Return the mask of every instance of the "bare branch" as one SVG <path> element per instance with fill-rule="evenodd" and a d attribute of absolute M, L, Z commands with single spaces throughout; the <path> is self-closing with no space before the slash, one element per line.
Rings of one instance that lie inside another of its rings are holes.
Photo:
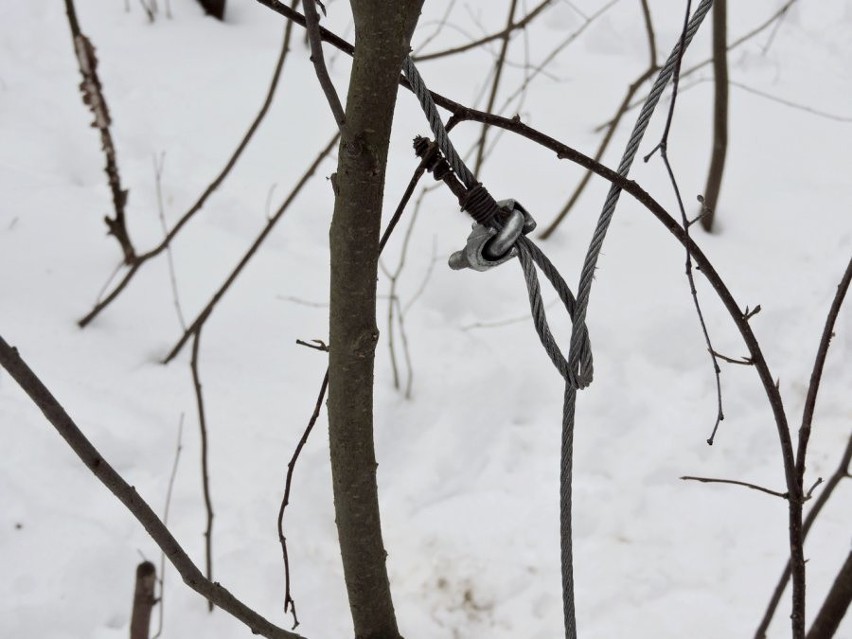
<path fill-rule="evenodd" d="M 680 480 L 690 480 L 705 483 L 718 483 L 736 485 L 745 487 L 787 500 L 789 497 L 788 493 L 783 493 L 762 487 L 758 485 L 746 482 L 735 480 L 720 479 L 690 476 L 681 476 Z"/>
<path fill-rule="evenodd" d="M 287 466 L 284 495 L 278 513 L 278 530 L 279 540 L 282 550 L 285 572 L 285 593 L 284 612 L 291 612 L 293 619 L 293 630 L 299 625 L 295 602 L 291 593 L 291 574 L 287 544 L 284 532 L 284 519 L 285 509 L 289 504 L 294 468 L 299 456 L 307 441 L 319 416 L 328 385 L 329 375 L 326 369 L 314 409 L 306 428 L 301 437 Z"/>
<path fill-rule="evenodd" d="M 512 21 L 502 30 L 460 46 L 439 51 L 420 55 L 412 56 L 413 62 L 423 62 L 462 53 L 479 47 L 493 41 L 510 37 L 513 32 L 524 28 L 528 25 L 554 1 L 552 0 L 544 0 L 525 16 L 516 22 Z"/>
<path fill-rule="evenodd" d="M 803 485 L 806 466 L 806 457 L 817 396 L 827 355 L 835 324 L 852 279 L 852 258 L 850 258 L 827 315 L 811 375 L 803 413 L 802 421 L 799 431 L 796 461 L 796 470 L 799 482 Z"/>
<path fill-rule="evenodd" d="M 324 159 L 329 155 L 341 134 L 336 133 L 327 145 L 319 154 L 272 217 L 268 220 L 266 225 L 226 280 L 213 296 L 209 302 L 183 334 L 165 358 L 163 363 L 169 363 L 180 351 L 187 341 L 199 331 L 218 303 L 234 282 L 242 270 L 255 254 L 265 239 L 313 175 Z"/>
<path fill-rule="evenodd" d="M 828 481 L 808 512 L 803 525 L 803 540 L 805 539 L 818 516 L 840 482 L 845 478 L 850 477 L 852 458 L 852 435 L 850 435 L 846 448 L 837 468 Z M 788 558 L 787 563 L 769 601 L 767 608 L 755 634 L 754 639 L 766 639 L 766 633 L 768 629 L 791 575 L 791 566 Z"/>
<path fill-rule="evenodd" d="M 204 534 L 205 542 L 206 578 L 211 581 L 213 572 L 212 561 L 212 531 L 214 515 L 210 490 L 209 473 L 209 458 L 208 435 L 199 366 L 199 353 L 201 333 L 201 325 L 195 332 L 192 347 L 192 353 L 190 365 L 198 412 L 201 447 L 201 457 L 202 487 L 207 518 L 206 529 Z M 213 603 L 209 600 L 208 607 L 212 613 Z"/>
<path fill-rule="evenodd" d="M 98 129 L 106 162 L 105 170 L 113 201 L 114 217 L 105 216 L 104 220 L 108 228 L 108 233 L 115 237 L 122 250 L 125 264 L 132 265 L 136 259 L 135 250 L 128 234 L 125 217 L 125 208 L 129 192 L 122 187 L 115 148 L 110 129 L 111 119 L 97 71 L 98 62 L 94 47 L 86 36 L 81 31 L 73 0 L 64 0 L 75 52 L 82 80 L 79 86 L 84 102 L 90 109 L 94 117 L 92 126 Z"/>
<path fill-rule="evenodd" d="M 165 157 L 165 152 L 158 157 L 154 156 L 154 164 L 156 195 L 158 209 L 158 213 L 164 235 L 168 236 L 168 231 L 166 223 L 162 191 L 162 175 Z M 172 291 L 173 302 L 179 323 L 182 330 L 186 330 L 186 323 L 181 306 L 172 251 L 169 245 L 166 250 L 170 283 Z"/>
<path fill-rule="evenodd" d="M 507 25 L 503 33 L 500 51 L 495 62 L 493 79 L 485 111 L 492 112 L 493 110 L 504 67 L 515 13 L 517 6 L 517 0 L 510 0 L 509 13 L 507 20 Z M 479 174 L 483 162 L 486 143 L 486 138 L 488 130 L 488 123 L 482 125 L 482 129 L 477 144 L 477 152 L 473 171 L 475 175 Z"/>
<path fill-rule="evenodd" d="M 159 245 L 143 254 L 136 256 L 122 279 L 109 295 L 97 303 L 90 312 L 78 321 L 79 327 L 84 328 L 108 306 L 112 303 L 127 286 L 143 264 L 163 252 L 190 219 L 196 215 L 229 174 L 259 127 L 268 111 L 277 87 L 289 48 L 293 23 L 288 21 L 285 27 L 282 47 L 264 102 L 255 118 L 223 169 L 207 187 L 196 202 L 180 219 Z M 292 7 L 297 4 L 299 0 L 293 0 Z"/>
<path fill-rule="evenodd" d="M 316 75 L 328 102 L 338 127 L 342 128 L 345 123 L 345 116 L 341 102 L 328 73 L 325 62 L 319 30 L 319 17 L 316 9 L 315 0 L 304 0 L 303 5 L 305 13 L 307 33 L 311 51 L 311 60 L 314 66 Z"/>
<path fill-rule="evenodd" d="M 172 495 L 182 448 L 182 438 L 184 415 L 182 412 L 179 422 L 176 449 L 167 489 L 163 517 L 163 525 L 167 527 Z M 165 553 L 161 551 L 159 574 L 159 603 L 158 628 L 152 639 L 158 639 L 162 634 L 164 623 L 164 596 L 165 574 Z"/>
<path fill-rule="evenodd" d="M 0 363 L 42 412 L 47 419 L 86 466 L 95 476 L 128 510 L 142 525 L 153 540 L 162 550 L 188 586 L 248 626 L 253 633 L 272 639 L 301 639 L 300 635 L 279 628 L 240 601 L 221 585 L 207 580 L 152 509 L 142 498 L 114 469 L 86 437 L 41 381 L 22 359 L 16 349 L 12 347 L 0 336 Z"/>

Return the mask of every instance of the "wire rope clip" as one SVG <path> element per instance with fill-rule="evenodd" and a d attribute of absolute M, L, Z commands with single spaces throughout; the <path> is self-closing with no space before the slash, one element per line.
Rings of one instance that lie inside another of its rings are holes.
<path fill-rule="evenodd" d="M 528 233 L 535 229 L 536 223 L 529 212 L 519 203 L 512 198 L 497 203 L 501 210 L 508 213 L 502 227 L 498 229 L 475 223 L 463 249 L 452 254 L 449 259 L 449 265 L 452 270 L 470 269 L 482 272 L 504 263 L 517 256 L 518 250 L 515 244 L 519 237 Z"/>

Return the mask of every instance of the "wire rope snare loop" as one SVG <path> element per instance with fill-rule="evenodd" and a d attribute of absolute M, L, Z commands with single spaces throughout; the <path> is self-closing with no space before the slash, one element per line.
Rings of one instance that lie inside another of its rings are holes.
<path fill-rule="evenodd" d="M 466 268 L 482 272 L 509 261 L 518 255 L 517 240 L 535 229 L 536 223 L 529 212 L 513 198 L 497 202 L 503 221 L 491 226 L 476 222 L 472 226 L 472 230 L 463 249 L 452 254 L 449 259 L 449 266 L 456 271 Z"/>

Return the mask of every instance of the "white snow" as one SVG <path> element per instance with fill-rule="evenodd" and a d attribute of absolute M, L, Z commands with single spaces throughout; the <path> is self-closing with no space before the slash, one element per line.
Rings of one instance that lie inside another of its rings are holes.
<path fill-rule="evenodd" d="M 574 489 L 577 605 L 581 637 L 752 637 L 788 552 L 785 501 L 742 488 L 681 482 L 681 474 L 731 478 L 785 490 L 778 436 L 754 369 L 723 364 L 725 419 L 713 448 L 705 444 L 715 417 L 715 384 L 683 271 L 684 252 L 664 228 L 632 199 L 623 195 L 599 265 L 589 316 L 597 379 L 578 399 Z M 434 190 L 423 200 L 398 288 L 403 305 L 413 299 L 436 258 L 425 288 L 404 316 L 414 375 L 411 400 L 393 388 L 386 340 L 379 344 L 375 397 L 381 507 L 395 603 L 404 636 L 442 638 L 554 637 L 562 635 L 558 540 L 558 486 L 562 384 L 533 333 L 520 270 L 512 263 L 485 274 L 449 271 L 445 258 L 463 245 L 470 225 L 446 190 Z M 146 264 L 125 292 L 84 331 L 76 326 L 121 258 L 101 219 L 112 211 L 99 140 L 78 92 L 79 74 L 61 2 L 6 2 L 0 12 L 0 328 L 107 459 L 161 513 L 182 415 L 184 444 L 168 524 L 197 564 L 202 565 L 204 520 L 197 421 L 187 348 L 167 367 L 158 363 L 179 336 L 165 255 Z M 731 53 L 731 80 L 845 119 L 831 120 L 731 87 L 730 145 L 716 235 L 692 230 L 742 306 L 763 308 L 751 321 L 781 389 L 791 426 L 797 429 L 823 321 L 852 248 L 852 1 L 797 2 L 764 52 L 768 31 Z M 284 577 L 275 524 L 287 462 L 312 410 L 325 366 L 325 355 L 294 344 L 296 339 L 327 339 L 328 226 L 332 204 L 328 159 L 204 326 L 200 360 L 209 426 L 216 580 L 278 625 L 290 626 L 283 612 Z M 149 23 L 137 3 L 76 1 L 81 27 L 96 49 L 128 205 L 130 237 L 142 251 L 163 238 L 156 203 L 153 158 L 165 152 L 162 183 L 169 226 L 186 211 L 222 167 L 259 107 L 282 42 L 283 20 L 250 0 L 230 0 L 226 24 L 206 18 L 193 0 L 172 0 L 174 18 Z M 135 565 L 144 557 L 159 563 L 159 551 L 132 517 L 100 486 L 6 373 L 0 375 L 0 565 L 0 637 L 52 639 L 127 637 Z M 172 245 L 180 302 L 188 319 L 194 318 L 331 135 L 335 125 L 318 86 L 300 28 L 296 30 L 271 112 L 233 172 Z M 592 128 L 607 119 L 648 60 L 639 3 L 619 2 L 581 34 L 506 112 L 591 155 L 599 142 Z M 324 414 L 299 461 L 286 522 L 301 632 L 311 639 L 352 636 L 335 530 Z M 582 172 L 525 140 L 492 132 L 493 149 L 480 177 L 498 198 L 515 196 L 545 225 L 556 215 Z M 852 324 L 848 300 L 836 326 L 817 406 L 806 484 L 832 474 L 851 432 Z M 683 83 L 669 149 L 690 212 L 703 187 L 710 153 L 712 84 L 709 66 Z M 812 619 L 850 546 L 852 480 L 840 485 L 808 538 L 808 616 Z M 206 604 L 167 567 L 164 637 L 237 637 L 250 632 L 223 612 L 207 613 Z M 505 98 L 523 82 L 525 58 L 534 64 L 583 22 L 568 2 L 558 2 L 526 34 L 514 37 L 500 95 Z M 419 66 L 431 88 L 463 103 L 484 105 L 495 46 Z M 596 179 L 553 239 L 541 244 L 573 287 L 607 186 Z M 412 95 L 401 90 L 388 170 L 385 213 L 390 214 L 416 165 L 409 140 L 429 130 Z M 506 3 L 460 2 L 425 51 L 437 50 L 503 27 Z M 724 309 L 698 272 L 699 293 L 716 349 L 732 357 L 747 353 Z M 756 0 L 729 7 L 731 40 L 760 23 L 782 4 L 777 0 Z M 677 39 L 683 3 L 652 2 L 661 61 Z M 675 213 L 675 202 L 660 159 L 637 163 L 631 176 Z M 449 3 L 426 3 L 415 45 L 434 32 Z M 328 26 L 352 39 L 346 2 L 328 2 Z M 349 60 L 328 49 L 332 78 L 344 95 Z M 686 58 L 687 67 L 709 55 L 709 19 Z M 605 162 L 616 166 L 635 113 L 623 122 Z M 383 259 L 391 270 L 396 264 L 413 204 Z M 471 148 L 480 128 L 467 122 L 452 133 L 461 151 Z M 556 335 L 567 345 L 569 323 L 557 306 L 548 307 Z M 769 636 L 788 637 L 789 592 Z M 642 147 L 647 154 L 663 132 L 665 101 Z M 379 302 L 379 326 L 386 337 L 387 299 Z M 590 0 L 574 4 L 589 15 L 601 5 Z M 837 636 L 852 639 L 852 619 L 847 618 Z"/>

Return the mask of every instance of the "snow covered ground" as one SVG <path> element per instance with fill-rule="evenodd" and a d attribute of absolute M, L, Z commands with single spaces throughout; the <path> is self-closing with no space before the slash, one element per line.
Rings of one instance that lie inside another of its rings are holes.
<path fill-rule="evenodd" d="M 750 637 L 786 559 L 786 502 L 738 487 L 681 482 L 680 475 L 723 476 L 785 490 L 776 429 L 754 369 L 725 364 L 722 378 L 726 417 L 713 448 L 706 445 L 717 402 L 713 377 L 684 275 L 682 250 L 656 221 L 629 197 L 622 197 L 599 267 L 588 320 L 596 359 L 596 382 L 578 398 L 575 472 L 575 550 L 579 626 L 583 638 Z M 449 271 L 445 258 L 464 243 L 469 226 L 446 191 L 435 190 L 422 201 L 399 284 L 414 378 L 410 400 L 393 388 L 387 341 L 380 343 L 375 397 L 381 507 L 396 607 L 404 636 L 438 638 L 556 637 L 561 635 L 557 492 L 562 388 L 532 329 L 520 270 L 512 263 L 485 274 Z M 202 564 L 204 519 L 195 403 L 187 349 L 167 367 L 158 363 L 180 335 L 164 255 L 145 265 L 123 295 L 84 331 L 76 326 L 121 258 L 101 219 L 111 210 L 98 138 L 77 90 L 79 78 L 61 2 L 7 2 L 0 6 L 0 334 L 21 353 L 104 455 L 158 512 L 162 512 L 181 419 L 183 447 L 168 524 L 193 558 Z M 792 426 L 797 427 L 824 318 L 852 248 L 852 1 L 800 0 L 773 35 L 769 30 L 731 53 L 731 80 L 838 117 L 831 119 L 731 87 L 730 147 L 716 234 L 693 232 L 742 305 L 763 308 L 751 321 L 781 389 Z M 209 425 L 216 581 L 282 626 L 284 579 L 275 523 L 288 459 L 311 413 L 326 359 L 294 341 L 326 338 L 331 158 L 323 164 L 204 327 L 200 361 Z M 172 0 L 173 17 L 149 23 L 137 3 L 77 0 L 80 23 L 97 48 L 128 204 L 130 236 L 141 250 L 161 241 L 153 159 L 165 153 L 161 182 L 166 220 L 172 226 L 219 171 L 261 104 L 281 43 L 283 20 L 250 0 L 230 0 L 226 24 L 205 17 L 192 0 Z M 0 566 L 0 638 L 109 639 L 127 636 L 135 565 L 144 557 L 159 563 L 159 551 L 131 516 L 90 475 L 6 373 L 0 375 Z M 266 221 L 333 133 L 334 124 L 313 74 L 300 29 L 296 29 L 275 102 L 256 137 L 230 176 L 172 246 L 182 311 L 192 319 L 227 276 Z M 591 155 L 599 140 L 592 127 L 609 119 L 627 86 L 648 64 L 639 3 L 621 1 L 591 23 L 505 111 Z M 352 635 L 333 518 L 325 423 L 322 417 L 297 466 L 287 528 L 301 632 L 311 639 Z M 557 213 L 582 173 L 524 140 L 490 134 L 497 143 L 480 176 L 497 197 L 516 197 L 544 224 Z M 852 311 L 846 306 L 837 323 L 817 408 L 806 482 L 832 474 L 852 429 Z M 689 206 L 703 188 L 710 151 L 712 82 L 707 68 L 683 82 L 669 152 Z M 852 481 L 843 483 L 807 539 L 809 619 L 819 606 L 852 540 Z M 428 2 L 414 43 L 431 52 L 503 27 L 506 2 L 454 3 L 445 29 L 438 24 L 451 2 Z M 207 605 L 167 568 L 164 637 L 248 637 L 244 626 Z M 523 82 L 525 59 L 535 64 L 584 21 L 568 2 L 556 2 L 528 32 L 514 37 L 498 105 Z M 483 105 L 495 48 L 419 65 L 430 88 L 465 103 Z M 597 180 L 544 249 L 573 285 L 607 185 Z M 409 139 L 429 131 L 413 96 L 401 91 L 391 150 L 386 211 L 391 212 L 416 164 Z M 746 353 L 730 320 L 699 273 L 699 290 L 716 350 L 734 357 Z M 781 5 L 778 0 L 757 0 L 730 7 L 731 40 L 759 24 Z M 661 60 L 677 39 L 683 3 L 652 2 Z M 636 164 L 632 176 L 674 212 L 675 202 L 661 161 Z M 346 2 L 331 2 L 327 24 L 351 39 Z M 332 78 L 344 93 L 349 60 L 329 49 Z M 709 20 L 684 62 L 689 67 L 709 54 Z M 383 259 L 390 270 L 397 265 L 409 213 Z M 478 137 L 479 125 L 463 124 L 452 134 L 462 150 Z M 615 166 L 634 114 L 620 128 L 605 163 Z M 769 636 L 789 637 L 786 597 Z M 643 146 L 646 153 L 658 142 L 664 120 L 659 112 Z M 550 306 L 557 337 L 567 339 L 569 322 Z M 382 335 L 388 336 L 386 298 L 379 307 Z M 852 619 L 847 618 L 837 637 L 852 638 Z M 589 1 L 575 4 L 588 15 L 602 4 Z"/>

